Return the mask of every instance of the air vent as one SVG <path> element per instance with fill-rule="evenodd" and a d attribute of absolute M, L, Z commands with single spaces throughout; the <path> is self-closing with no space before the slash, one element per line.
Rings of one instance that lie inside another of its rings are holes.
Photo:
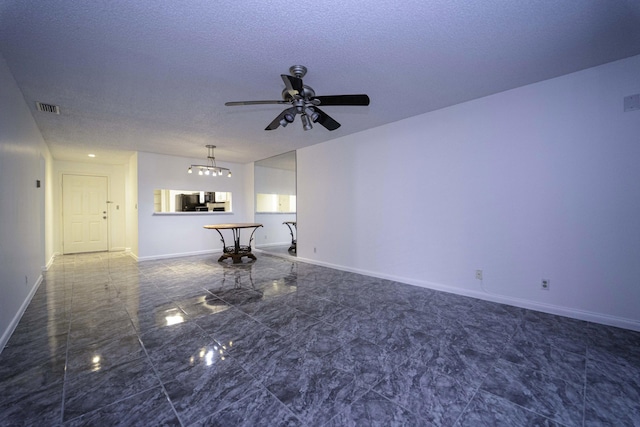
<path fill-rule="evenodd" d="M 59 106 L 51 104 L 36 102 L 37 109 L 40 111 L 49 113 L 60 114 Z"/>

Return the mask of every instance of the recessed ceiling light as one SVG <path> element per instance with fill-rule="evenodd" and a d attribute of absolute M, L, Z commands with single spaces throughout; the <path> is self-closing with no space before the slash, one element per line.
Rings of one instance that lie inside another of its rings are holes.
<path fill-rule="evenodd" d="M 94 158 L 97 156 L 94 154 L 88 154 L 88 157 Z"/>

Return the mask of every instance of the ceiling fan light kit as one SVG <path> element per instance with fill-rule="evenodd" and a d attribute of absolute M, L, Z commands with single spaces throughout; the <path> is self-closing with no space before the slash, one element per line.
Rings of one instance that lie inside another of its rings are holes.
<path fill-rule="evenodd" d="M 267 104 L 290 104 L 291 106 L 278 115 L 264 130 L 273 130 L 279 127 L 285 127 L 294 121 L 296 115 L 300 115 L 304 131 L 313 129 L 312 123 L 318 123 L 330 131 L 340 128 L 340 124 L 318 107 L 321 106 L 368 106 L 370 102 L 369 97 L 365 94 L 321 96 L 316 96 L 315 92 L 310 86 L 304 85 L 302 79 L 307 74 L 307 67 L 300 65 L 293 65 L 289 70 L 291 75 L 280 75 L 286 87 L 282 92 L 282 100 L 250 101 L 237 101 L 224 103 L 228 106 L 254 105 Z"/>
<path fill-rule="evenodd" d="M 226 168 L 217 166 L 215 159 L 214 153 L 215 145 L 205 145 L 208 150 L 207 161 L 207 165 L 197 165 L 193 164 L 188 168 L 187 173 L 192 174 L 194 170 L 198 170 L 198 175 L 203 175 L 222 176 L 225 170 L 229 179 L 232 175 L 231 169 Z"/>

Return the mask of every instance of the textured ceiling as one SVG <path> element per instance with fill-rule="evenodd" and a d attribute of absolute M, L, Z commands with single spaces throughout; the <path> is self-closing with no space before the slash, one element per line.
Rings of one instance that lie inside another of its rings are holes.
<path fill-rule="evenodd" d="M 311 2 L 271 1 L 149 0 L 82 1 L 0 0 L 0 50 L 15 78 L 55 159 L 84 160 L 91 150 L 104 162 L 120 162 L 118 151 L 140 151 L 205 158 L 205 144 L 217 144 L 216 159 L 224 161 L 249 162 L 473 99 L 634 55 L 640 54 L 640 0 L 489 0 L 321 1 Z M 323 110 L 343 125 L 332 133 L 317 124 L 312 131 L 303 132 L 299 117 L 293 125 L 268 132 L 263 130 L 284 108 L 278 105 L 224 107 L 225 100 L 279 99 L 284 86 L 279 76 L 295 64 L 305 65 L 309 70 L 303 81 L 321 95 L 367 93 L 372 100 L 369 107 L 327 107 Z M 36 100 L 61 106 L 61 115 L 46 114 L 35 110 Z"/>

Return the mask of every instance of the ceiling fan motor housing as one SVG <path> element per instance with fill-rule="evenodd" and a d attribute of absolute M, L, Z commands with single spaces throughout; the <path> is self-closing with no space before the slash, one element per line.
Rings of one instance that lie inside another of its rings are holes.
<path fill-rule="evenodd" d="M 303 99 L 307 100 L 310 98 L 315 96 L 315 91 L 310 87 L 306 85 L 303 85 L 303 89 L 301 93 L 299 94 Z M 282 99 L 288 102 L 291 102 L 294 98 L 290 93 L 286 87 L 282 92 Z"/>

